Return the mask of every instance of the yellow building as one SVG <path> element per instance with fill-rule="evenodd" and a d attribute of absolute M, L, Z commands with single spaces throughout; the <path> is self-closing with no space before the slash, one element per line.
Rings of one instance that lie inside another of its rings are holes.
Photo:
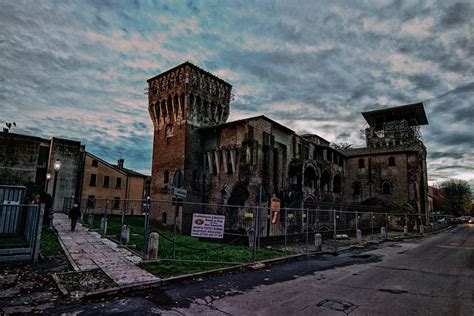
<path fill-rule="evenodd" d="M 138 214 L 142 212 L 143 202 L 145 191 L 146 176 L 130 169 L 124 168 L 124 159 L 119 159 L 116 165 L 111 164 L 88 152 L 86 152 L 84 160 L 84 166 L 81 201 L 81 209 L 86 212 L 102 213 L 105 209 L 108 213 L 121 214 L 124 210 L 126 214 Z"/>

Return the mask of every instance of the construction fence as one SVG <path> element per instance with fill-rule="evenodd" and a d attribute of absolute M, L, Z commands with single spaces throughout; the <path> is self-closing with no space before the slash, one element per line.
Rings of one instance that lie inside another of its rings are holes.
<path fill-rule="evenodd" d="M 30 205 L 16 204 L 0 204 L 0 261 L 38 260 L 41 235 L 42 218 L 44 210 L 44 205 L 28 204 Z"/>
<path fill-rule="evenodd" d="M 73 198 L 66 198 L 64 211 L 67 212 L 76 203 L 81 207 L 81 220 L 84 225 L 121 244 L 145 259 L 153 259 L 189 262 L 210 262 L 226 264 L 238 264 L 298 254 L 310 255 L 322 252 L 336 252 L 346 247 L 416 236 L 446 228 L 450 225 L 450 217 L 445 215 L 427 216 L 423 214 L 395 213 L 388 213 L 377 207 L 346 205 L 333 203 L 315 202 L 305 208 L 275 208 L 264 206 L 237 206 L 186 202 L 147 200 L 80 200 Z"/>

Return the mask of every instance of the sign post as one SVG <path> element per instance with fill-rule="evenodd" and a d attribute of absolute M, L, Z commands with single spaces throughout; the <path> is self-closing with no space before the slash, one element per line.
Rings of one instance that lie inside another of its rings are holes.
<path fill-rule="evenodd" d="M 177 171 L 176 171 L 173 178 L 173 182 L 174 186 L 170 186 L 168 189 L 168 193 L 175 196 L 176 203 L 175 204 L 175 208 L 173 224 L 173 254 L 172 258 L 175 259 L 176 247 L 176 231 L 177 219 L 179 210 L 179 206 L 180 204 L 178 201 L 178 197 L 183 198 L 187 197 L 187 190 L 181 188 L 184 184 L 184 177 L 183 173 L 179 170 Z"/>

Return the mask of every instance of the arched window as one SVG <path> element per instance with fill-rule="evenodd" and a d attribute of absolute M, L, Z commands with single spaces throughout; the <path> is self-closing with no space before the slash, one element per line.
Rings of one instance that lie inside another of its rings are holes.
<path fill-rule="evenodd" d="M 310 188 L 314 189 L 316 186 L 317 181 L 317 177 L 316 172 L 314 168 L 310 166 L 309 166 L 305 169 L 304 174 L 304 186 Z"/>
<path fill-rule="evenodd" d="M 162 224 L 167 224 L 167 214 L 168 213 L 164 212 L 162 214 Z"/>
<path fill-rule="evenodd" d="M 384 194 L 391 194 L 391 187 L 390 183 L 386 182 L 384 182 L 382 188 L 383 195 Z"/>
<path fill-rule="evenodd" d="M 341 193 L 341 176 L 338 174 L 334 176 L 333 183 L 333 192 L 336 193 Z"/>
<path fill-rule="evenodd" d="M 165 183 L 165 184 L 169 182 L 169 172 L 168 170 L 164 170 L 163 179 L 163 183 Z"/>
<path fill-rule="evenodd" d="M 358 163 L 358 167 L 360 168 L 364 168 L 365 167 L 365 163 L 364 159 L 359 159 Z"/>
<path fill-rule="evenodd" d="M 390 166 L 394 166 L 396 165 L 395 162 L 395 158 L 393 157 L 389 157 L 388 161 L 388 165 Z"/>
<path fill-rule="evenodd" d="M 330 188 L 330 175 L 328 171 L 326 170 L 322 173 L 321 180 L 321 191 L 324 192 L 329 192 Z"/>

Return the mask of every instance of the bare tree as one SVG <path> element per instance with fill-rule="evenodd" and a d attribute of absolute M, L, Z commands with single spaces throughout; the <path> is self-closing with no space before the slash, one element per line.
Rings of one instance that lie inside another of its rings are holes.
<path fill-rule="evenodd" d="M 445 207 L 448 212 L 456 216 L 467 215 L 471 212 L 471 189 L 469 184 L 467 181 L 456 179 L 451 179 L 441 183 L 438 188 L 442 190 L 445 200 Z"/>
<path fill-rule="evenodd" d="M 339 150 L 344 150 L 349 149 L 352 145 L 352 144 L 345 142 L 346 143 L 332 144 L 331 145 L 332 147 Z"/>

